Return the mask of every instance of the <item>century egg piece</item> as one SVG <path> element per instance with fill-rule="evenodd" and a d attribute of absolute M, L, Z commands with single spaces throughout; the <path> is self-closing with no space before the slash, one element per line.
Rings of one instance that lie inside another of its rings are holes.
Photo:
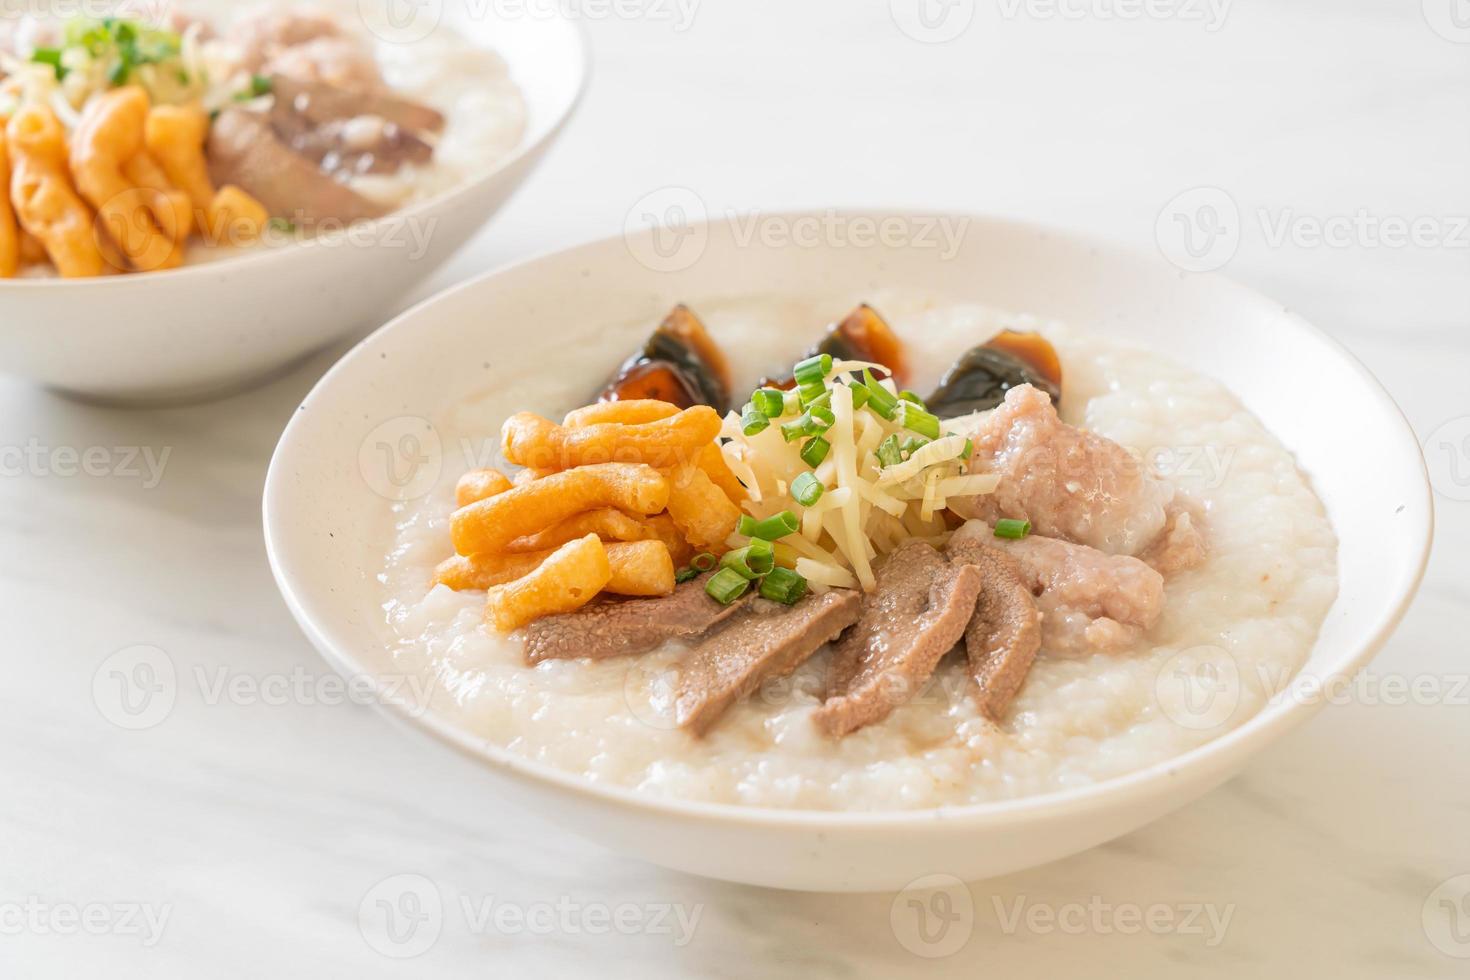
<path fill-rule="evenodd" d="M 908 370 L 904 346 L 886 321 L 871 307 L 865 303 L 860 305 L 841 321 L 831 326 L 821 341 L 807 353 L 807 357 L 826 353 L 836 360 L 850 360 L 865 361 L 886 365 L 900 387 L 907 381 Z M 774 387 L 789 388 L 794 386 L 794 379 L 788 376 L 780 379 L 769 379 L 764 383 Z"/>
<path fill-rule="evenodd" d="M 963 354 L 943 377 L 938 388 L 926 401 L 929 410 L 943 418 L 952 418 L 994 408 L 1004 400 L 1007 390 L 1029 383 L 1050 395 L 1054 405 L 1060 403 L 1062 376 L 1060 361 L 1053 346 L 1041 334 L 1008 330 Z"/>
<path fill-rule="evenodd" d="M 658 399 L 686 408 L 698 405 L 709 405 L 722 414 L 729 410 L 729 372 L 725 357 L 695 314 L 681 303 L 664 320 L 642 348 L 626 360 L 599 396 L 600 401 L 643 399 Z"/>

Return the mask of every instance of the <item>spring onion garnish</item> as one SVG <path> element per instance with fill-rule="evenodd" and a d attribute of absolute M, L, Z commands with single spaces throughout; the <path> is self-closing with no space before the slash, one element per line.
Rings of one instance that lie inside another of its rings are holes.
<path fill-rule="evenodd" d="M 923 399 L 914 392 L 910 390 L 901 390 L 898 395 L 899 399 L 916 405 L 923 409 L 927 407 Z"/>
<path fill-rule="evenodd" d="M 826 407 L 830 405 L 831 395 L 830 390 L 823 386 L 804 386 L 798 390 L 801 404 L 804 409 L 816 406 Z"/>
<path fill-rule="evenodd" d="M 973 439 L 967 437 L 964 447 L 960 457 L 963 460 L 968 461 L 972 455 L 974 448 Z"/>
<path fill-rule="evenodd" d="M 911 402 L 904 401 L 899 409 L 900 415 L 898 421 L 906 428 L 932 440 L 940 437 L 939 418 Z"/>
<path fill-rule="evenodd" d="M 682 584 L 698 577 L 702 573 L 692 568 L 684 568 L 677 571 L 675 575 L 676 584 Z"/>
<path fill-rule="evenodd" d="M 869 400 L 870 394 L 867 388 L 861 384 L 856 384 L 848 386 L 852 394 L 854 412 L 862 408 Z"/>
<path fill-rule="evenodd" d="M 757 520 L 747 515 L 742 515 L 737 525 L 737 533 L 743 536 L 770 541 L 775 541 L 795 532 L 800 527 L 798 518 L 791 511 L 785 510 L 762 520 Z"/>
<path fill-rule="evenodd" d="M 63 80 L 69 71 L 62 63 L 62 49 L 42 47 L 34 50 L 30 60 L 35 63 L 51 65 L 57 81 Z"/>
<path fill-rule="evenodd" d="M 881 466 L 886 467 L 896 465 L 903 461 L 901 445 L 897 435 L 893 434 L 885 438 L 876 449 L 875 453 Z"/>
<path fill-rule="evenodd" d="M 806 464 L 814 468 L 821 464 L 828 454 L 831 448 L 831 443 L 820 435 L 808 441 L 800 451 L 800 457 Z"/>
<path fill-rule="evenodd" d="M 795 380 L 799 386 L 824 383 L 826 376 L 832 371 L 833 361 L 831 355 L 823 353 L 808 358 L 796 364 L 793 372 Z"/>
<path fill-rule="evenodd" d="M 752 407 L 746 410 L 741 419 L 741 431 L 746 436 L 754 436 L 770 426 L 770 418 L 766 415 Z"/>
<path fill-rule="evenodd" d="M 807 581 L 802 575 L 783 567 L 776 567 L 762 580 L 759 593 L 764 598 L 792 606 L 807 593 Z"/>
<path fill-rule="evenodd" d="M 785 441 L 793 442 L 806 437 L 818 435 L 828 430 L 835 423 L 835 417 L 828 406 L 815 404 L 791 422 L 782 424 L 780 428 Z"/>
<path fill-rule="evenodd" d="M 867 407 L 885 420 L 893 420 L 897 409 L 898 399 L 878 382 L 872 374 L 870 369 L 864 369 L 863 376 L 863 386 L 867 389 L 869 397 Z"/>
<path fill-rule="evenodd" d="M 744 594 L 749 588 L 750 580 L 730 568 L 723 568 L 710 578 L 705 587 L 706 594 L 723 605 L 729 605 Z"/>
<path fill-rule="evenodd" d="M 994 528 L 994 536 L 1001 538 L 1017 540 L 1025 537 L 1031 532 L 1031 524 L 1028 520 L 998 519 Z"/>
<path fill-rule="evenodd" d="M 770 572 L 774 565 L 774 550 L 770 542 L 754 538 L 750 545 L 727 552 L 721 559 L 722 570 L 732 570 L 750 581 Z"/>
<path fill-rule="evenodd" d="M 769 418 L 778 418 L 784 413 L 785 405 L 785 393 L 781 390 L 769 388 L 762 388 L 755 391 L 752 395 L 752 403 L 754 410 Z"/>
<path fill-rule="evenodd" d="M 699 572 L 706 572 L 715 568 L 718 563 L 718 558 L 713 554 L 709 552 L 705 552 L 697 555 L 690 561 L 690 567 Z"/>
<path fill-rule="evenodd" d="M 780 427 L 781 434 L 786 442 L 793 442 L 811 435 L 815 434 L 811 426 L 812 421 L 810 415 L 804 413 L 792 422 L 783 423 Z"/>
<path fill-rule="evenodd" d="M 790 494 L 797 502 L 806 507 L 810 507 L 820 499 L 824 491 L 824 487 L 821 481 L 812 472 L 803 472 L 794 479 L 790 486 Z"/>
<path fill-rule="evenodd" d="M 916 452 L 924 446 L 928 444 L 931 440 L 918 436 L 911 436 L 904 439 L 900 446 L 903 458 L 908 460 Z"/>

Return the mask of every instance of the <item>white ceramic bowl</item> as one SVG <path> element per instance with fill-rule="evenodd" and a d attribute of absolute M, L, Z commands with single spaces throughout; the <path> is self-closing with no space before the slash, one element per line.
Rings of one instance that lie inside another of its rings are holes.
<path fill-rule="evenodd" d="M 352 330 L 380 323 L 389 305 L 446 261 L 503 203 L 532 170 L 573 110 L 586 83 L 589 51 L 582 28 L 572 20 L 554 16 L 495 19 L 495 5 L 484 5 L 473 18 L 465 5 L 447 5 L 445 21 L 472 41 L 495 49 L 505 60 L 527 104 L 527 129 L 517 150 L 496 168 L 448 192 L 341 234 L 157 273 L 88 280 L 36 279 L 0 280 L 0 370 L 83 395 L 114 401 L 161 401 L 192 398 L 231 389 L 292 362 Z M 427 233 L 423 247 L 406 247 L 410 227 Z"/>
<path fill-rule="evenodd" d="M 1217 277 L 1182 276 L 1156 255 L 1137 255 L 1046 229 L 976 217 L 952 260 L 931 249 L 769 246 L 744 238 L 730 223 L 711 223 L 703 256 L 681 272 L 655 273 L 633 257 L 653 255 L 648 237 L 597 241 L 480 277 L 406 313 L 352 350 L 318 384 L 286 429 L 270 467 L 264 495 L 264 527 L 271 564 L 284 597 L 309 638 L 331 663 L 348 675 L 383 673 L 385 632 L 374 578 L 388 539 L 363 543 L 354 531 L 387 526 L 387 503 L 359 470 L 359 452 L 368 434 L 391 416 L 434 416 L 493 380 L 483 362 L 510 376 L 595 324 L 654 323 L 672 304 L 762 293 L 819 298 L 896 285 L 1048 317 L 1167 351 L 1172 358 L 1224 381 L 1296 455 L 1323 500 L 1340 539 L 1341 588 L 1303 672 L 1325 680 L 1353 674 L 1366 663 L 1401 618 L 1421 578 L 1431 537 L 1432 504 L 1418 443 L 1398 409 L 1365 368 L 1325 335 L 1259 295 Z M 1313 712 L 1312 703 L 1287 698 L 1216 741 L 1162 764 L 1086 788 L 1001 803 L 883 814 L 786 811 L 652 799 L 522 760 L 431 715 L 418 717 L 400 705 L 388 709 L 477 761 L 539 815 L 627 853 L 688 872 L 754 884 L 812 890 L 891 890 L 938 870 L 969 879 L 998 875 L 1065 856 L 1131 831 L 1212 789 Z"/>

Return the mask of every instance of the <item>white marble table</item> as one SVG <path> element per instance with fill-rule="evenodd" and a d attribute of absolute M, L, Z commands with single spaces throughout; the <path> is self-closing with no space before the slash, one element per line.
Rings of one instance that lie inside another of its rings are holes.
<path fill-rule="evenodd" d="M 841 897 L 764 892 L 666 873 L 526 822 L 464 763 L 318 686 L 327 673 L 275 595 L 261 544 L 258 496 L 274 438 L 331 353 L 254 392 L 198 408 L 129 412 L 84 405 L 11 381 L 0 382 L 0 591 L 7 683 L 0 687 L 0 977 L 256 977 L 797 975 L 1466 977 L 1470 952 L 1470 906 L 1459 911 L 1459 934 L 1423 928 L 1441 882 L 1470 873 L 1470 502 L 1470 441 L 1470 383 L 1470 234 L 1453 221 L 1470 214 L 1470 30 L 1456 31 L 1447 1 L 1259 0 L 1190 5 L 1176 17 L 1122 19 L 1128 1 L 1062 4 L 957 0 L 918 34 L 970 25 L 949 44 L 924 43 L 900 31 L 886 1 L 704 0 L 686 31 L 659 15 L 679 7 L 632 1 L 644 18 L 590 17 L 598 57 L 592 92 L 563 142 L 505 213 L 430 285 L 436 288 L 515 257 L 620 229 L 633 202 L 668 184 L 694 189 L 710 211 L 837 204 L 952 207 L 1015 214 L 1151 247 L 1160 210 L 1185 189 L 1220 188 L 1240 212 L 1240 244 L 1227 270 L 1332 331 L 1382 378 L 1431 447 L 1441 531 L 1428 580 L 1408 620 L 1370 670 L 1378 685 L 1327 711 L 1221 790 L 1136 834 L 1053 866 L 970 887 L 974 915 L 928 946 L 913 941 L 913 910 L 889 896 Z M 113 652 L 139 643 L 165 649 L 181 671 L 173 712 L 148 730 L 123 731 L 100 714 L 92 695 L 93 672 Z M 443 898 L 442 930 L 420 959 L 381 955 L 358 926 L 375 884 L 400 873 L 426 876 Z M 1396 248 L 1372 227 L 1428 217 L 1426 240 Z M 67 475 L 65 448 L 105 450 L 105 475 Z M 1363 214 L 1339 244 L 1313 244 L 1310 230 Z M 1417 680 L 1434 695 L 1399 704 L 1388 683 Z M 146 447 L 162 474 L 125 465 L 128 447 Z M 646 918 L 666 905 L 695 920 Z M 243 685 L 233 697 L 211 693 L 221 680 Z"/>

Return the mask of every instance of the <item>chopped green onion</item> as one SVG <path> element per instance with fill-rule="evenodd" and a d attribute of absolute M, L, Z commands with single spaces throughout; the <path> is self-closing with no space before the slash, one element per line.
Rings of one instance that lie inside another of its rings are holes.
<path fill-rule="evenodd" d="M 1030 533 L 1031 527 L 1029 520 L 1001 519 L 996 522 L 994 529 L 994 536 L 1009 539 L 1022 539 Z"/>
<path fill-rule="evenodd" d="M 825 406 L 830 404 L 831 394 L 829 389 L 821 385 L 801 386 L 798 391 L 800 401 L 802 408 L 809 408 L 815 405 Z"/>
<path fill-rule="evenodd" d="M 826 405 L 814 405 L 791 422 L 782 424 L 780 430 L 786 442 L 793 442 L 806 437 L 818 435 L 828 430 L 835 422 L 835 416 Z"/>
<path fill-rule="evenodd" d="M 692 568 L 685 568 L 677 571 L 675 576 L 676 584 L 682 584 L 696 578 L 702 573 L 697 570 Z"/>
<path fill-rule="evenodd" d="M 868 401 L 870 397 L 870 393 L 866 387 L 860 384 L 849 385 L 852 396 L 852 402 L 854 411 L 863 407 Z"/>
<path fill-rule="evenodd" d="M 770 542 L 755 538 L 750 545 L 727 552 L 721 559 L 722 570 L 732 570 L 748 580 L 752 580 L 770 572 L 774 566 L 774 550 Z"/>
<path fill-rule="evenodd" d="M 776 567 L 761 581 L 760 594 L 763 598 L 789 605 L 793 605 L 806 595 L 807 589 L 807 581 L 802 575 L 784 567 Z"/>
<path fill-rule="evenodd" d="M 270 94 L 273 90 L 273 81 L 270 76 L 258 75 L 251 75 L 249 87 L 235 95 L 235 101 L 249 101 Z"/>
<path fill-rule="evenodd" d="M 893 433 L 881 441 L 875 452 L 881 467 L 886 467 L 895 465 L 903 461 L 901 445 L 897 435 Z"/>
<path fill-rule="evenodd" d="M 938 417 L 915 405 L 911 402 L 906 402 L 902 405 L 900 423 L 906 428 L 930 439 L 937 439 L 940 435 L 940 429 Z"/>
<path fill-rule="evenodd" d="M 909 459 L 916 452 L 924 446 L 928 444 L 930 440 L 917 436 L 911 436 L 904 439 L 900 446 L 901 451 L 904 459 Z"/>
<path fill-rule="evenodd" d="M 798 385 L 805 385 L 823 382 L 832 369 L 833 361 L 831 355 L 823 353 L 808 358 L 796 364 L 793 373 Z"/>
<path fill-rule="evenodd" d="M 972 457 L 974 448 L 973 439 L 967 437 L 962 451 L 960 455 L 960 459 L 967 461 Z"/>
<path fill-rule="evenodd" d="M 780 427 L 781 434 L 786 442 L 793 442 L 817 433 L 811 428 L 811 416 L 805 413 L 789 423 L 783 423 Z"/>
<path fill-rule="evenodd" d="M 728 568 L 723 568 L 712 576 L 706 584 L 705 590 L 708 595 L 723 605 L 729 605 L 744 594 L 749 589 L 750 581 L 737 572 Z"/>
<path fill-rule="evenodd" d="M 742 433 L 746 436 L 754 436 L 769 427 L 771 418 L 751 407 L 743 415 L 741 421 Z"/>
<path fill-rule="evenodd" d="M 910 390 L 901 390 L 898 396 L 899 399 L 917 405 L 921 408 L 927 407 L 923 399 L 914 392 Z"/>
<path fill-rule="evenodd" d="M 63 80 L 66 76 L 68 69 L 62 65 L 62 49 L 56 48 L 36 48 L 31 57 L 31 62 L 50 65 L 53 69 L 57 81 Z"/>
<path fill-rule="evenodd" d="M 792 482 L 790 488 L 791 496 L 800 504 L 809 507 L 817 502 L 821 497 L 824 491 L 824 487 L 821 481 L 811 472 L 802 472 Z"/>
<path fill-rule="evenodd" d="M 752 395 L 752 402 L 754 409 L 769 418 L 778 418 L 783 415 L 785 408 L 785 393 L 781 390 L 769 388 L 762 388 L 755 391 Z"/>
<path fill-rule="evenodd" d="M 800 451 L 800 457 L 808 465 L 814 468 L 821 464 L 830 451 L 831 443 L 821 436 L 816 436 L 807 442 Z"/>
<path fill-rule="evenodd" d="M 718 558 L 713 554 L 709 552 L 705 552 L 697 555 L 690 561 L 690 566 L 698 572 L 705 572 L 714 569 L 718 563 Z"/>
<path fill-rule="evenodd" d="M 800 524 L 793 512 L 786 510 L 759 521 L 747 515 L 742 515 L 737 525 L 737 533 L 743 536 L 770 541 L 778 540 L 796 531 Z"/>
<path fill-rule="evenodd" d="M 868 390 L 869 396 L 867 407 L 876 414 L 886 420 L 893 420 L 896 414 L 898 399 L 878 382 L 873 376 L 870 369 L 865 369 L 863 374 L 864 380 L 864 387 Z"/>

